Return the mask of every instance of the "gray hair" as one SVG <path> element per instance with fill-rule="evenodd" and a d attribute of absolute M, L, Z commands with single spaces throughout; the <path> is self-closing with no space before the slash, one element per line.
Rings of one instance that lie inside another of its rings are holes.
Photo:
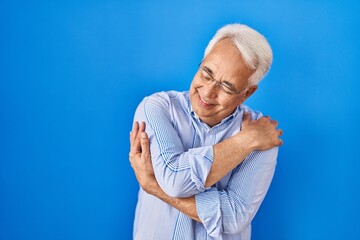
<path fill-rule="evenodd" d="M 250 69 L 255 70 L 255 72 L 249 77 L 248 81 L 250 85 L 257 85 L 263 78 L 266 74 L 271 66 L 272 60 L 272 51 L 270 46 L 264 36 L 253 29 L 245 25 L 241 24 L 228 24 L 219 29 L 209 43 L 205 50 L 204 59 L 211 50 L 212 50 L 215 44 L 221 40 L 227 38 L 234 43 L 239 50 L 246 64 Z"/>

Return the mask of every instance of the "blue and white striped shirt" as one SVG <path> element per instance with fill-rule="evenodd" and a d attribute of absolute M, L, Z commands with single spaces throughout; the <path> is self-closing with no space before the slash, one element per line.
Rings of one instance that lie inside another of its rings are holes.
<path fill-rule="evenodd" d="M 136 111 L 134 121 L 146 122 L 146 128 L 150 141 L 151 155 L 156 179 L 163 190 L 169 195 L 175 197 L 187 197 L 195 195 L 197 212 L 202 223 L 198 223 L 171 206 L 157 198 L 146 193 L 140 187 L 135 216 L 133 235 L 134 239 L 139 240 L 151 239 L 160 240 L 168 240 L 172 239 L 189 240 L 219 239 L 228 240 L 232 239 L 243 240 L 250 240 L 251 230 L 251 222 L 267 192 L 275 170 L 278 147 L 265 151 L 254 151 L 240 164 L 215 185 L 205 190 L 204 184 L 211 168 L 213 160 L 213 145 L 239 133 L 244 111 L 250 112 L 253 120 L 261 117 L 261 113 L 253 111 L 244 105 L 239 106 L 234 112 L 220 123 L 212 128 L 202 122 L 192 110 L 188 92 L 169 91 L 157 93 L 145 98 L 139 105 Z"/>

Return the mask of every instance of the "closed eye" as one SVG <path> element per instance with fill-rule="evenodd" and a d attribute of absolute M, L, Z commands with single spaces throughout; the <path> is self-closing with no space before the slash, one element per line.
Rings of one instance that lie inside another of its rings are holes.
<path fill-rule="evenodd" d="M 222 82 L 222 84 L 223 86 L 231 91 L 234 91 L 234 87 L 233 84 L 230 83 L 226 81 Z"/>
<path fill-rule="evenodd" d="M 218 86 L 225 92 L 229 94 L 235 94 L 240 93 L 236 91 L 236 89 L 232 83 L 227 81 L 228 80 L 218 81 L 213 78 L 213 71 L 209 68 L 206 66 L 202 66 L 201 71 L 201 79 L 203 79 L 205 81 L 210 82 L 215 81 L 217 86 Z"/>
<path fill-rule="evenodd" d="M 208 81 L 212 81 L 213 79 L 213 77 L 204 69 L 202 69 L 201 73 L 201 77 L 202 76 L 204 80 Z"/>

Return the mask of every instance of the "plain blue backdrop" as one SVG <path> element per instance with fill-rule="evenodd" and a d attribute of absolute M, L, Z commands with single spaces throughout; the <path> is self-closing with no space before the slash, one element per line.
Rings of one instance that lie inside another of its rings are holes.
<path fill-rule="evenodd" d="M 266 36 L 273 48 L 274 59 L 272 69 L 247 104 L 278 120 L 284 132 L 284 146 L 280 149 L 276 173 L 269 191 L 253 223 L 253 240 L 360 239 L 360 186 L 359 127 L 360 1 L 297 1 L 293 0 L 257 1 L 183 1 L 162 3 L 162 1 L 32 1 L 2 0 L 0 4 L 0 240 L 99 239 L 131 239 L 134 210 L 137 198 L 138 185 L 128 161 L 129 133 L 135 108 L 144 96 L 163 90 L 187 90 L 208 42 L 217 29 L 227 23 L 240 22 L 255 28 Z"/>

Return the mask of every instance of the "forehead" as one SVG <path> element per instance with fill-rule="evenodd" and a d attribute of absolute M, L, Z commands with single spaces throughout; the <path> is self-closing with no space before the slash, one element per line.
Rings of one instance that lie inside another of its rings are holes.
<path fill-rule="evenodd" d="M 225 79 L 230 82 L 237 83 L 242 84 L 240 83 L 246 82 L 253 72 L 252 70 L 247 67 L 243 58 L 239 50 L 231 40 L 226 38 L 216 43 L 213 48 L 205 58 L 202 64 L 208 67 L 215 73 L 214 77 L 221 79 Z"/>

